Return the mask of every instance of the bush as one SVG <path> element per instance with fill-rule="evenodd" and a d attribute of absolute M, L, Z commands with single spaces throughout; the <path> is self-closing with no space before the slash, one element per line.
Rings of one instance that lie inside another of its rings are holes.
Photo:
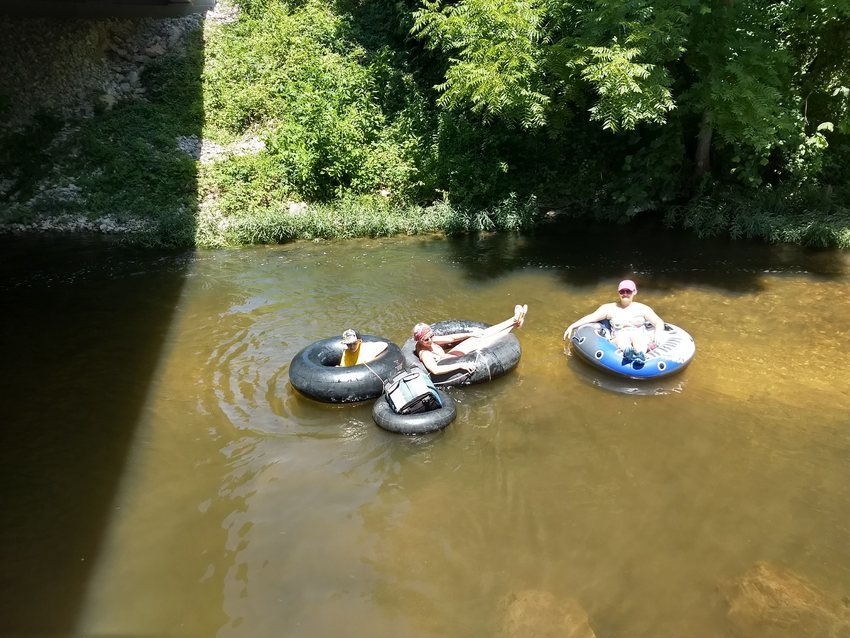
<path fill-rule="evenodd" d="M 218 171 L 217 176 L 246 170 L 252 176 L 254 193 L 241 192 L 247 206 L 255 208 L 258 201 L 288 198 L 327 202 L 346 194 L 369 194 L 382 190 L 391 192 L 397 201 L 409 201 L 426 182 L 421 176 L 423 158 L 429 154 L 427 137 L 422 135 L 423 100 L 411 79 L 391 64 L 392 54 L 387 49 L 369 53 L 352 39 L 350 19 L 334 13 L 326 3 L 313 0 L 296 5 L 251 2 L 249 16 L 226 28 L 208 45 L 205 89 L 209 128 L 225 139 L 257 131 L 267 143 L 264 157 L 253 160 L 239 160 L 235 166 Z M 385 109 L 384 88 L 389 83 L 403 88 L 398 112 Z M 234 186 L 226 178 L 222 187 Z"/>
<path fill-rule="evenodd" d="M 694 230 L 701 238 L 726 234 L 734 239 L 741 238 L 801 244 L 815 248 L 850 248 L 850 209 L 847 190 L 832 190 L 810 186 L 794 188 L 787 186 L 778 188 L 765 188 L 757 191 L 725 189 L 694 199 L 686 204 L 668 208 L 665 219 L 669 225 Z"/>

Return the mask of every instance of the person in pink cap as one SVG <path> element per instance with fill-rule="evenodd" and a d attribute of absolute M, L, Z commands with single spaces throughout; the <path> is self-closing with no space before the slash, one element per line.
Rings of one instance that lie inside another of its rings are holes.
<path fill-rule="evenodd" d="M 484 329 L 475 329 L 471 332 L 436 336 L 428 323 L 418 323 L 414 326 L 413 333 L 415 353 L 430 373 L 436 375 L 462 370 L 469 372 L 475 372 L 475 363 L 466 361 L 462 362 L 453 360 L 492 344 L 497 339 L 507 334 L 515 327 L 519 328 L 523 325 L 528 308 L 528 305 L 517 305 L 513 317 L 502 322 Z"/>
<path fill-rule="evenodd" d="M 619 301 L 601 305 L 596 311 L 580 318 L 568 326 L 564 333 L 564 340 L 569 339 L 576 328 L 583 324 L 608 320 L 613 332 L 612 340 L 623 353 L 626 359 L 644 362 L 646 353 L 651 344 L 649 334 L 645 328 L 645 323 L 651 323 L 655 328 L 656 345 L 660 345 L 659 340 L 664 333 L 664 322 L 648 305 L 633 300 L 638 291 L 635 282 L 629 279 L 619 282 L 618 289 Z"/>

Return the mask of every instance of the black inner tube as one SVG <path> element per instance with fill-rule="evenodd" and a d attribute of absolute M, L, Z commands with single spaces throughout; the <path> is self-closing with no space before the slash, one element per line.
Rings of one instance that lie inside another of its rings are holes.
<path fill-rule="evenodd" d="M 293 387 L 306 396 L 319 401 L 331 403 L 343 403 L 363 401 L 379 397 L 383 392 L 384 382 L 390 379 L 403 368 L 404 359 L 398 346 L 387 339 L 371 335 L 362 335 L 363 343 L 385 342 L 389 345 L 376 359 L 365 364 L 342 368 L 336 367 L 342 357 L 344 346 L 339 337 L 327 338 L 311 344 L 300 351 L 292 360 L 289 370 L 290 381 Z"/>
<path fill-rule="evenodd" d="M 435 384 L 445 386 L 467 385 L 486 382 L 503 375 L 517 366 L 521 356 L 521 347 L 518 339 L 512 332 L 490 345 L 467 355 L 451 359 L 452 362 L 475 362 L 476 370 L 471 373 L 461 370 L 439 375 L 430 375 Z M 482 322 L 463 320 L 448 320 L 432 324 L 431 327 L 436 335 L 443 335 L 468 332 L 473 328 L 485 329 L 491 325 Z M 411 338 L 406 341 L 401 350 L 408 366 L 415 366 L 427 371 L 415 351 L 415 341 Z"/>
<path fill-rule="evenodd" d="M 424 434 L 441 430 L 450 424 L 456 417 L 456 405 L 452 398 L 442 390 L 438 390 L 443 407 L 425 412 L 404 415 L 395 413 L 390 406 L 385 395 L 377 400 L 373 408 L 373 418 L 380 427 L 388 431 L 405 434 Z"/>

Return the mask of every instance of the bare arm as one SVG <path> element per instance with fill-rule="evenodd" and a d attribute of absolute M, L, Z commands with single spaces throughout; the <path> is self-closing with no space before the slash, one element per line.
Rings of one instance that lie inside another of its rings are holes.
<path fill-rule="evenodd" d="M 647 321 L 653 324 L 655 328 L 655 341 L 657 344 L 661 344 L 665 338 L 664 333 L 664 321 L 648 306 L 644 305 L 645 312 L 644 315 Z"/>
<path fill-rule="evenodd" d="M 568 326 L 564 333 L 563 338 L 565 340 L 569 338 L 574 330 L 581 325 L 588 323 L 597 322 L 607 319 L 609 315 L 608 308 L 608 304 L 604 304 L 595 311 L 575 321 Z"/>
<path fill-rule="evenodd" d="M 470 337 L 475 336 L 475 332 L 469 332 L 467 333 L 456 333 L 445 335 L 439 335 L 441 336 L 434 335 L 431 340 L 439 345 L 453 345 Z"/>

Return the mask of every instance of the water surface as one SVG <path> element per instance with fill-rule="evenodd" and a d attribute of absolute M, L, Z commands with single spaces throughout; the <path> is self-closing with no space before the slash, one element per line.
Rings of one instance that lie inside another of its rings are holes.
<path fill-rule="evenodd" d="M 8 629 L 101 635 L 270 636 L 487 636 L 499 633 L 505 600 L 531 590 L 579 601 L 598 637 L 714 637 L 732 632 L 717 586 L 763 559 L 788 567 L 839 599 L 850 591 L 850 427 L 845 324 L 850 312 L 850 260 L 845 254 L 746 244 L 704 243 L 656 229 L 632 227 L 600 231 L 566 225 L 528 236 L 370 239 L 177 254 L 140 253 L 109 245 L 17 242 L 4 252 L 6 314 L 3 324 L 3 484 L 8 497 L 3 530 L 3 615 Z M 517 302 L 530 305 L 526 325 L 518 333 L 524 356 L 513 374 L 484 385 L 452 390 L 459 418 L 442 433 L 409 438 L 382 431 L 371 420 L 371 405 L 326 406 L 297 395 L 288 383 L 288 363 L 303 346 L 351 327 L 402 343 L 415 322 L 462 318 L 495 322 L 508 317 Z M 695 336 L 698 355 L 682 374 L 650 387 L 614 383 L 563 351 L 562 331 L 573 319 L 616 297 L 616 282 L 627 276 L 639 282 L 639 299 Z"/>

